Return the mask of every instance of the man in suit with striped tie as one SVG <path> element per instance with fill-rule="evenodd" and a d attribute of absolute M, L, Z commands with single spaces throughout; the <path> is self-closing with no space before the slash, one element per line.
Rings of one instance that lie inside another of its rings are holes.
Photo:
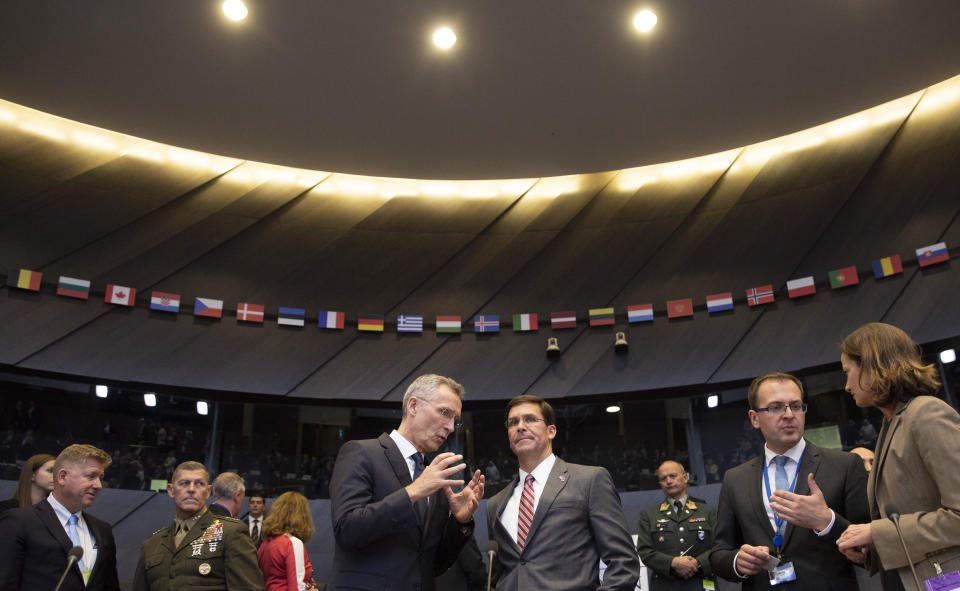
<path fill-rule="evenodd" d="M 554 591 L 633 591 L 641 574 L 639 560 L 627 529 L 621 502 L 609 473 L 603 468 L 568 463 L 552 454 L 552 442 L 557 432 L 554 412 L 549 403 L 539 397 L 522 395 L 508 402 L 505 424 L 510 446 L 519 461 L 519 477 L 487 502 L 488 535 L 500 546 L 495 567 L 497 591 L 525 591 L 539 589 Z M 600 559 L 606 564 L 603 580 L 598 576 Z"/>

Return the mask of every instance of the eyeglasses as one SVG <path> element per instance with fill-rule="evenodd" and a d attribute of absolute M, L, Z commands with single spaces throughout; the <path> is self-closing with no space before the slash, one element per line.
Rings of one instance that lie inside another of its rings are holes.
<path fill-rule="evenodd" d="M 786 406 L 784 403 L 773 403 L 763 408 L 757 408 L 755 412 L 768 412 L 772 415 L 779 415 L 785 412 L 788 407 L 793 414 L 805 413 L 809 407 L 806 403 L 794 402 Z"/>
<path fill-rule="evenodd" d="M 446 420 L 452 420 L 454 425 L 454 430 L 460 430 L 462 427 L 462 423 L 460 417 L 453 411 L 445 407 L 438 405 L 427 399 L 418 399 L 422 402 L 429 404 L 437 409 L 441 416 Z"/>
<path fill-rule="evenodd" d="M 522 421 L 527 428 L 531 427 L 538 422 L 546 422 L 543 418 L 536 417 L 532 415 L 527 415 L 523 417 L 513 417 L 509 418 L 505 421 L 505 425 L 508 429 L 518 427 L 522 419 Z"/>

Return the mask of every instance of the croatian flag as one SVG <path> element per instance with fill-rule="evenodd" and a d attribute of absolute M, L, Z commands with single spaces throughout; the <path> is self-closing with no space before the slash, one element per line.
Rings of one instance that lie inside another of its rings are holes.
<path fill-rule="evenodd" d="M 180 298 L 179 294 L 166 293 L 157 291 L 153 291 L 151 295 L 150 309 L 159 311 L 170 312 L 179 312 L 180 302 Z"/>

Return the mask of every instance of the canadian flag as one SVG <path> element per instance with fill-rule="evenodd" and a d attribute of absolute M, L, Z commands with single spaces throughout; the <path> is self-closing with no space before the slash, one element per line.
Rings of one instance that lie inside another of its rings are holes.
<path fill-rule="evenodd" d="M 136 289 L 124 286 L 108 284 L 106 289 L 105 302 L 125 306 L 133 306 L 136 293 Z"/>

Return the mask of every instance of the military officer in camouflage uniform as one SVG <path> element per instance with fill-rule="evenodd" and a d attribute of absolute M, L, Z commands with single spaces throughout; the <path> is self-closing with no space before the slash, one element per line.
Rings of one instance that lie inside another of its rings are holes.
<path fill-rule="evenodd" d="M 649 570 L 650 591 L 672 590 L 697 591 L 714 588 L 710 557 L 717 517 L 716 509 L 708 505 L 702 500 L 688 495 L 689 483 L 687 474 L 682 465 L 673 461 L 666 461 L 657 470 L 659 483 L 666 497 L 664 501 L 646 508 L 640 516 L 639 522 L 637 551 L 643 563 Z"/>
<path fill-rule="evenodd" d="M 176 506 L 175 522 L 155 533 L 142 544 L 133 584 L 133 591 L 167 591 L 197 589 L 212 591 L 262 591 L 264 587 L 263 577 L 258 564 L 257 552 L 248 534 L 247 526 L 241 521 L 209 512 L 205 503 L 210 494 L 209 475 L 204 466 L 197 462 L 184 462 L 177 467 L 167 489 Z"/>

